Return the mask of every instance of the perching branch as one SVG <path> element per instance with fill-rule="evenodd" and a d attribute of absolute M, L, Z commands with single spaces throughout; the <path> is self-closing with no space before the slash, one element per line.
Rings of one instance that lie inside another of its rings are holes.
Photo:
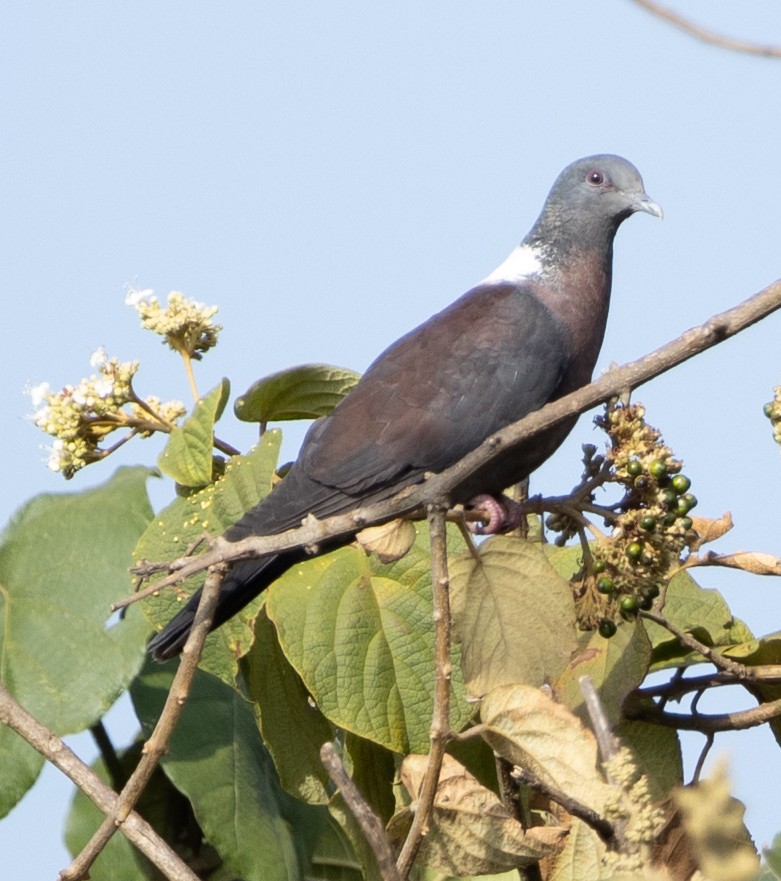
<path fill-rule="evenodd" d="M 397 861 L 398 873 L 403 880 L 408 877 L 423 837 L 426 833 L 429 819 L 433 808 L 447 740 L 450 732 L 450 704 L 452 671 L 451 650 L 451 616 L 450 611 L 445 518 L 446 507 L 442 502 L 429 506 L 428 517 L 432 563 L 433 616 L 435 628 L 435 687 L 430 734 L 430 748 L 427 767 L 416 804 L 412 824 Z"/>
<path fill-rule="evenodd" d="M 772 58 L 781 58 L 781 47 L 773 45 L 763 45 L 722 35 L 703 27 L 672 10 L 652 0 L 633 0 L 638 4 L 654 15 L 667 21 L 697 39 L 724 49 Z"/>
<path fill-rule="evenodd" d="M 781 699 L 765 703 L 748 710 L 716 715 L 710 715 L 697 713 L 685 714 L 667 712 L 653 702 L 634 700 L 631 696 L 624 706 L 624 712 L 627 719 L 644 721 L 681 730 L 691 730 L 706 734 L 742 730 L 761 725 L 781 716 Z"/>
<path fill-rule="evenodd" d="M 0 684 L 0 721 L 16 732 L 64 774 L 89 797 L 102 812 L 108 815 L 115 811 L 119 800 L 115 792 L 76 756 L 64 742 L 17 703 L 4 687 Z M 197 877 L 149 824 L 136 813 L 131 811 L 122 826 L 123 834 L 171 881 L 200 881 Z"/>
<path fill-rule="evenodd" d="M 395 864 L 394 856 L 383 825 L 347 773 L 333 743 L 327 742 L 321 747 L 320 758 L 330 778 L 340 791 L 348 808 L 359 825 L 377 861 L 383 881 L 402 881 Z"/>
<path fill-rule="evenodd" d="M 70 866 L 60 874 L 60 881 L 74 881 L 88 877 L 89 869 L 115 832 L 125 824 L 134 806 L 142 794 L 161 758 L 167 750 L 167 746 L 176 724 L 183 710 L 195 675 L 205 639 L 209 631 L 216 606 L 223 573 L 220 567 L 213 567 L 207 578 L 191 631 L 182 653 L 182 659 L 167 696 L 163 710 L 154 730 L 144 746 L 142 758 L 119 795 L 106 813 L 105 820 Z"/>
<path fill-rule="evenodd" d="M 136 569 L 137 573 L 145 576 L 164 571 L 172 573 L 145 590 L 115 604 L 115 609 L 128 605 L 140 598 L 182 580 L 217 563 L 268 555 L 300 547 L 315 549 L 327 539 L 351 537 L 357 530 L 411 514 L 435 500 L 447 498 L 451 491 L 477 470 L 512 446 L 529 439 L 571 417 L 641 385 L 747 328 L 781 308 L 781 279 L 744 302 L 711 318 L 703 324 L 687 331 L 670 343 L 638 360 L 610 370 L 594 382 L 547 405 L 491 436 L 476 449 L 454 465 L 419 484 L 404 489 L 393 498 L 360 508 L 352 512 L 320 520 L 312 516 L 306 518 L 301 527 L 273 536 L 253 536 L 234 543 L 218 537 L 207 552 L 196 558 L 183 557 L 164 564 L 152 564 Z"/>

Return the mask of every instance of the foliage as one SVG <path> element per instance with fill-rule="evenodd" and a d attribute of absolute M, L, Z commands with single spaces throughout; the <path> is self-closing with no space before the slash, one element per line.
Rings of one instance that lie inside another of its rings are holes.
<path fill-rule="evenodd" d="M 493 537 L 472 548 L 454 523 L 447 532 L 453 628 L 448 747 L 415 877 L 476 876 L 564 881 L 707 877 L 711 881 L 758 881 L 780 876 L 778 839 L 761 869 L 725 775 L 684 788 L 678 729 L 691 728 L 709 733 L 729 727 L 729 718 L 667 713 L 665 702 L 740 683 L 759 701 L 756 717 L 780 695 L 767 670 L 781 662 L 779 635 L 755 638 L 716 591 L 700 585 L 693 575 L 703 564 L 772 572 L 778 562 L 763 555 L 703 554 L 702 545 L 725 535 L 730 522 L 694 517 L 690 480 L 639 404 L 611 405 L 598 421 L 607 438 L 605 452 L 585 446 L 582 479 L 566 499 L 530 500 L 527 533 Z M 216 879 L 378 879 L 381 871 L 347 797 L 335 790 L 320 760 L 320 746 L 329 740 L 395 846 L 402 847 L 423 794 L 436 689 L 435 628 L 432 616 L 432 547 L 427 525 L 404 523 L 364 531 L 355 543 L 292 567 L 259 599 L 209 637 L 188 701 L 157 772 L 137 807 L 195 871 Z M 172 502 L 154 517 L 144 490 L 150 469 L 123 469 L 97 490 L 35 498 L 16 513 L 0 543 L 0 674 L 4 687 L 57 735 L 93 727 L 120 693 L 129 690 L 145 738 L 161 713 L 175 666 L 144 663 L 145 641 L 204 580 L 198 575 L 109 621 L 107 607 L 129 590 L 132 562 L 181 558 L 205 535 L 218 536 L 268 493 L 278 479 L 279 431 L 265 431 L 267 422 L 322 416 L 358 381 L 350 370 L 310 364 L 261 379 L 235 401 L 236 416 L 261 424 L 260 442 L 243 456 L 214 434 L 231 392 L 228 380 L 198 397 L 191 364 L 218 342 L 213 310 L 172 294 L 166 310 L 147 292 L 131 293 L 143 323 L 182 357 L 196 400 L 190 414 L 132 390 L 139 366 L 99 356 L 100 375 L 57 394 L 37 389 L 35 422 L 59 444 L 51 463 L 69 477 L 132 438 L 162 431 L 170 436 L 157 465 L 177 486 Z M 3 727 L 0 731 L 0 812 L 7 813 L 36 779 L 43 761 L 18 735 Z M 160 877 L 117 835 L 93 869 L 93 877 Z M 67 842 L 76 854 L 100 822 L 100 812 L 79 793 L 68 822 Z M 140 740 L 99 763 L 114 787 L 122 787 L 140 754 Z M 598 707 L 587 710 L 583 675 L 597 687 Z M 127 432 L 111 447 L 101 446 L 109 432 Z M 592 732 L 602 723 L 623 745 Z M 612 502 L 595 501 L 597 489 L 614 494 Z M 780 710 L 767 718 L 779 730 Z"/>

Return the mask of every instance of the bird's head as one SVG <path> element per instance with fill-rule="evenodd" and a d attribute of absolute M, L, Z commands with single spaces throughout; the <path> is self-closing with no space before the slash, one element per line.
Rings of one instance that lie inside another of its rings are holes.
<path fill-rule="evenodd" d="M 565 168 L 554 183 L 539 219 L 529 237 L 534 241 L 551 241 L 562 237 L 585 247 L 606 241 L 610 243 L 620 223 L 635 212 L 645 212 L 661 218 L 663 214 L 661 207 L 646 194 L 640 173 L 630 162 L 616 155 L 600 154 L 579 159 Z"/>

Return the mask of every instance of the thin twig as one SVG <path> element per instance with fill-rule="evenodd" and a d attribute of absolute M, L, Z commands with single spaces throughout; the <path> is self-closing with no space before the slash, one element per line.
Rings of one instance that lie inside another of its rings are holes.
<path fill-rule="evenodd" d="M 396 867 L 394 854 L 384 828 L 381 822 L 347 773 L 333 743 L 325 742 L 320 751 L 320 758 L 330 778 L 340 791 L 348 808 L 359 825 L 377 861 L 382 878 L 386 881 L 402 881 Z"/>
<path fill-rule="evenodd" d="M 742 681 L 755 679 L 752 668 L 727 658 L 697 639 L 692 634 L 682 630 L 664 616 L 650 611 L 640 611 L 640 616 L 659 625 L 675 636 L 682 645 L 698 653 L 715 666 L 732 674 L 737 679 Z"/>
<path fill-rule="evenodd" d="M 153 592 L 180 581 L 217 563 L 264 556 L 297 548 L 317 545 L 327 539 L 350 537 L 362 528 L 405 516 L 436 499 L 447 499 L 453 490 L 488 462 L 506 453 L 507 449 L 607 400 L 629 387 L 635 388 L 745 329 L 781 308 L 781 279 L 732 309 L 712 317 L 702 325 L 686 332 L 672 342 L 636 361 L 611 370 L 592 383 L 551 403 L 489 437 L 486 441 L 456 464 L 418 484 L 406 488 L 391 498 L 324 520 L 308 517 L 301 527 L 271 536 L 253 536 L 234 543 L 218 537 L 210 550 L 197 559 L 181 558 L 159 566 L 157 570 L 173 573 L 150 587 Z M 119 607 L 136 601 L 137 595 L 114 605 Z"/>
<path fill-rule="evenodd" d="M 654 15 L 669 22 L 690 35 L 704 42 L 729 50 L 772 58 L 781 58 L 781 47 L 775 45 L 761 44 L 726 36 L 707 29 L 674 11 L 651 0 L 633 0 L 638 4 Z"/>
<path fill-rule="evenodd" d="M 715 741 L 715 736 L 713 732 L 709 732 L 706 736 L 706 740 L 702 750 L 698 758 L 692 777 L 691 783 L 695 784 L 699 782 L 700 776 L 706 759 Z"/>
<path fill-rule="evenodd" d="M 112 810 L 84 848 L 67 869 L 60 873 L 60 881 L 74 881 L 88 877 L 89 869 L 115 832 L 126 820 L 148 783 L 161 758 L 165 754 L 169 740 L 185 706 L 201 654 L 204 642 L 210 628 L 216 606 L 223 572 L 221 567 L 213 567 L 207 577 L 191 631 L 182 653 L 182 659 L 167 696 L 163 710 L 153 732 L 145 744 L 141 760 L 123 788 Z"/>
<path fill-rule="evenodd" d="M 584 675 L 579 678 L 579 684 L 599 748 L 603 763 L 609 762 L 615 755 L 618 749 L 618 743 L 612 732 L 604 709 L 591 677 Z"/>
<path fill-rule="evenodd" d="M 697 731 L 703 734 L 742 730 L 758 726 L 781 716 L 781 699 L 761 704 L 749 710 L 717 715 L 671 713 L 664 711 L 654 702 L 635 700 L 631 695 L 623 707 L 627 719 L 646 721 L 675 729 Z"/>
<path fill-rule="evenodd" d="M 451 654 L 451 628 L 445 518 L 446 504 L 431 504 L 428 517 L 431 545 L 432 567 L 433 615 L 435 627 L 435 686 L 430 734 L 430 748 L 427 767 L 417 800 L 412 824 L 397 861 L 397 869 L 402 879 L 407 879 L 427 827 L 434 803 L 447 739 L 450 732 L 450 702 L 452 667 Z"/>
<path fill-rule="evenodd" d="M 592 828 L 606 844 L 612 844 L 615 832 L 613 824 L 603 818 L 594 810 L 555 787 L 551 786 L 540 779 L 529 770 L 516 766 L 512 775 L 521 782 L 540 793 L 545 797 L 564 808 L 569 814 L 580 819 Z"/>
<path fill-rule="evenodd" d="M 105 814 L 109 814 L 114 810 L 118 800 L 116 793 L 76 756 L 64 742 L 19 705 L 4 687 L 0 684 L 0 721 L 17 733 L 52 764 L 65 774 Z M 135 812 L 131 812 L 123 825 L 122 832 L 170 881 L 200 881 L 197 877 L 147 822 Z"/>

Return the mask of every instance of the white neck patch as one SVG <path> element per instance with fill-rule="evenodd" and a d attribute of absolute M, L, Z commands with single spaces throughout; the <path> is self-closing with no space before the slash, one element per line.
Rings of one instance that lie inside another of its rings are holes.
<path fill-rule="evenodd" d="M 524 243 L 516 247 L 500 265 L 481 281 L 479 285 L 489 285 L 507 283 L 515 284 L 533 276 L 540 276 L 543 272 L 543 264 L 541 258 L 540 250 Z"/>

